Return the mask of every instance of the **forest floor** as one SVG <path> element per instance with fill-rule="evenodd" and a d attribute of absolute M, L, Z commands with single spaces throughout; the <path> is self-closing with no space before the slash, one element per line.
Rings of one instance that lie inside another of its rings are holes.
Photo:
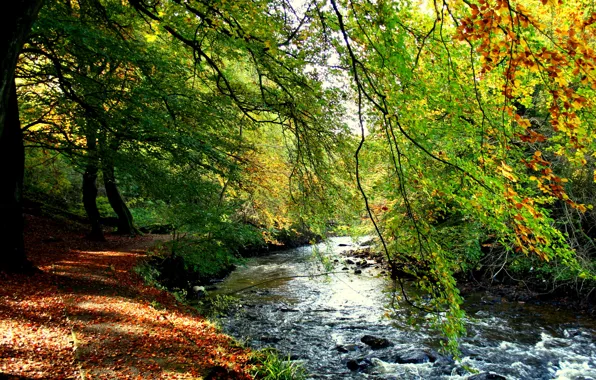
<path fill-rule="evenodd" d="M 232 339 L 218 331 L 216 327 L 193 310 L 177 302 L 171 294 L 146 285 L 133 269 L 146 255 L 147 250 L 168 236 L 147 235 L 134 238 L 106 234 L 107 242 L 92 242 L 84 239 L 85 230 L 75 225 L 35 216 L 26 216 L 26 247 L 29 258 L 40 271 L 30 275 L 0 273 L 0 379 L 138 379 L 250 379 L 248 372 L 250 357 L 249 352 L 235 343 Z"/>

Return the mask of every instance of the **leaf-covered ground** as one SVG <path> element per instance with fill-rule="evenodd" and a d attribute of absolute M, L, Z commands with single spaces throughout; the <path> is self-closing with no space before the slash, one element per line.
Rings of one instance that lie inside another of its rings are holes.
<path fill-rule="evenodd" d="M 27 218 L 26 243 L 28 256 L 41 271 L 32 275 L 0 273 L 0 378 L 26 378 L 63 379 L 82 378 L 105 379 L 193 379 L 197 378 L 248 379 L 248 352 L 234 344 L 230 338 L 218 332 L 214 326 L 190 309 L 177 303 L 170 294 L 145 285 L 132 269 L 155 242 L 156 236 L 145 236 L 134 238 L 107 235 L 107 242 L 91 242 L 84 239 L 84 232 L 54 221 L 31 216 Z"/>

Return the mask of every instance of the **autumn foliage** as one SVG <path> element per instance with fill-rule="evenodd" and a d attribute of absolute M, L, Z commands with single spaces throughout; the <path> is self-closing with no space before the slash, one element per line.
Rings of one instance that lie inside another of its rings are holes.
<path fill-rule="evenodd" d="M 145 285 L 132 269 L 145 255 L 146 249 L 155 243 L 154 237 L 148 236 L 134 238 L 109 236 L 106 243 L 92 243 L 84 240 L 82 231 L 70 230 L 57 223 L 36 217 L 29 217 L 27 233 L 29 256 L 41 271 L 33 275 L 0 274 L 0 374 L 9 376 L 45 379 L 89 378 L 98 379 L 165 379 L 218 378 L 249 379 L 248 352 L 216 329 L 213 324 L 177 302 L 171 294 Z"/>

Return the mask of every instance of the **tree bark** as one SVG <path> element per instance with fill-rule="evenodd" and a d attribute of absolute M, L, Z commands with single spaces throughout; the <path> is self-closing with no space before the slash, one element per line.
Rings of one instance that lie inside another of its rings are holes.
<path fill-rule="evenodd" d="M 10 111 L 9 106 L 16 64 L 22 47 L 31 29 L 33 23 L 42 5 L 43 0 L 13 0 L 9 5 L 2 7 L 2 12 L 0 12 L 0 23 L 3 27 L 3 34 L 0 40 L 0 136 L 2 136 L 7 122 L 7 117 Z"/>
<path fill-rule="evenodd" d="M 3 133 L 0 137 L 0 181 L 0 227 L 0 248 L 3 258 L 0 262 L 0 268 L 11 271 L 25 271 L 31 269 L 31 265 L 27 260 L 24 248 L 23 230 L 24 222 L 22 211 L 23 178 L 24 170 L 24 159 L 25 159 L 22 133 L 19 119 L 16 87 L 13 80 L 12 88 L 7 111 Z"/>
<path fill-rule="evenodd" d="M 96 201 L 98 192 L 97 185 L 97 179 L 98 169 L 96 163 L 89 162 L 83 175 L 83 204 L 91 225 L 91 232 L 86 236 L 92 240 L 103 241 L 105 239 L 101 225 L 100 218 L 100 213 L 98 209 Z"/>
<path fill-rule="evenodd" d="M 114 171 L 114 166 L 110 163 L 105 163 L 102 170 L 105 188 L 109 203 L 118 217 L 117 233 L 125 235 L 135 235 L 139 234 L 138 229 L 134 226 L 132 214 L 123 199 L 117 188 Z"/>
<path fill-rule="evenodd" d="M 97 156 L 97 132 L 93 126 L 88 126 L 86 137 L 88 154 L 88 159 L 85 171 L 83 175 L 83 182 L 82 186 L 83 198 L 83 204 L 91 226 L 91 231 L 87 236 L 90 240 L 105 241 L 100 219 L 100 213 L 97 204 L 97 198 L 98 192 L 97 183 L 97 179 L 99 168 L 99 160 Z"/>
<path fill-rule="evenodd" d="M 33 267 L 27 259 L 24 247 L 23 232 L 22 198 L 24 163 L 24 151 L 14 76 L 18 56 L 44 0 L 14 0 L 10 5 L 4 6 L 0 15 L 0 23 L 3 27 L 3 35 L 0 39 L 0 270 L 19 271 L 30 271 Z"/>

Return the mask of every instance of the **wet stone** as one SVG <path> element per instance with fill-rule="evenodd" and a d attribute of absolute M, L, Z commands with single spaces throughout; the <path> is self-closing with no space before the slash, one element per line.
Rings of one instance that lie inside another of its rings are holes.
<path fill-rule="evenodd" d="M 345 345 L 337 345 L 336 348 L 338 352 L 345 353 L 355 351 L 357 351 L 361 349 L 361 346 L 354 344 L 349 344 Z"/>
<path fill-rule="evenodd" d="M 351 359 L 346 364 L 347 368 L 351 370 L 352 371 L 361 371 L 365 370 L 370 367 L 372 363 L 369 359 L 361 359 L 357 360 Z"/>
<path fill-rule="evenodd" d="M 395 357 L 395 362 L 401 364 L 419 364 L 433 362 L 437 361 L 437 356 L 429 352 L 421 350 L 411 351 L 405 352 L 398 354 L 396 358 Z"/>
<path fill-rule="evenodd" d="M 375 350 L 388 347 L 393 345 L 393 343 L 386 339 L 385 338 L 377 337 L 370 335 L 366 335 L 361 338 L 362 342 L 369 346 L 374 350 Z"/>
<path fill-rule="evenodd" d="M 355 360 L 349 360 L 347 363 L 347 368 L 351 370 L 351 371 L 355 371 L 359 369 L 359 366 L 357 361 Z"/>
<path fill-rule="evenodd" d="M 506 380 L 506 377 L 493 373 L 488 372 L 490 373 L 482 373 L 471 376 L 466 379 L 468 380 Z"/>
<path fill-rule="evenodd" d="M 300 310 L 292 308 L 280 308 L 279 311 L 282 312 L 288 313 L 289 312 L 299 312 Z"/>
<path fill-rule="evenodd" d="M 367 239 L 357 244 L 361 247 L 370 246 L 374 243 L 374 240 L 372 239 Z"/>

